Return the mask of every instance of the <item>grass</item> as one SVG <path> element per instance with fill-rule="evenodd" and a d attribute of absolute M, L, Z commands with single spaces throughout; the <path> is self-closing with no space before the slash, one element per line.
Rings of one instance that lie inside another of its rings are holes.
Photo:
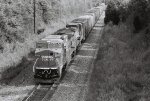
<path fill-rule="evenodd" d="M 97 59 L 95 63 L 95 67 L 93 71 L 92 76 L 90 80 L 89 90 L 87 98 L 87 101 L 149 101 L 150 99 L 149 95 L 150 93 L 150 77 L 149 79 L 150 73 L 150 64 L 149 49 L 147 45 L 146 44 L 145 38 L 143 32 L 135 34 L 130 31 L 130 28 L 123 24 L 121 24 L 118 26 L 113 26 L 111 23 L 104 28 L 102 39 L 101 37 L 100 47 Z"/>

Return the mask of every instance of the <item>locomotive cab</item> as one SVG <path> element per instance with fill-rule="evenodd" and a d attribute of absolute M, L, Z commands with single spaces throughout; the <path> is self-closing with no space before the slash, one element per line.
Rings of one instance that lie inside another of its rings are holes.
<path fill-rule="evenodd" d="M 81 25 L 81 29 L 82 37 L 82 41 L 86 40 L 85 39 L 86 33 L 86 26 L 88 22 L 86 19 L 78 18 L 76 20 L 75 18 L 72 22 L 72 23 L 76 23 Z"/>
<path fill-rule="evenodd" d="M 46 38 L 36 43 L 36 49 L 35 54 L 37 57 L 36 61 L 35 62 L 33 67 L 34 77 L 36 82 L 46 83 L 50 83 L 55 81 L 61 77 L 62 69 L 63 68 L 65 63 L 66 63 L 65 54 L 66 56 L 66 50 L 64 42 L 64 40 L 60 39 L 54 39 Z"/>
<path fill-rule="evenodd" d="M 77 39 L 81 41 L 83 39 L 82 26 L 82 25 L 78 23 L 74 23 L 72 22 L 70 23 L 69 23 L 65 26 L 68 28 L 72 28 L 77 29 L 76 33 L 77 37 Z"/>

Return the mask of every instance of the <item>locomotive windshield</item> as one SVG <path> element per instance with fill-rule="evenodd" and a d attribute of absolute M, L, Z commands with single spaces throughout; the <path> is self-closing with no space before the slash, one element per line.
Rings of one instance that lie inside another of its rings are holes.
<path fill-rule="evenodd" d="M 70 28 L 75 29 L 79 27 L 76 25 L 68 25 L 70 24 L 66 25 L 67 28 Z"/>
<path fill-rule="evenodd" d="M 66 25 L 66 27 L 77 27 L 77 25 Z"/>
<path fill-rule="evenodd" d="M 35 66 L 38 67 L 51 67 L 56 66 L 56 62 L 54 58 L 52 58 L 42 57 L 38 59 Z"/>
<path fill-rule="evenodd" d="M 47 47 L 52 48 L 62 48 L 62 43 L 49 43 L 49 46 Z"/>
<path fill-rule="evenodd" d="M 48 48 L 48 43 L 44 43 L 40 42 L 41 43 L 36 43 L 36 48 Z"/>

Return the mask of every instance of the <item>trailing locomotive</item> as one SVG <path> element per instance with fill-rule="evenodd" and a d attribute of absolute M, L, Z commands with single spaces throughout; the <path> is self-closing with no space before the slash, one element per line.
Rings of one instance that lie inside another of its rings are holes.
<path fill-rule="evenodd" d="M 35 54 L 37 57 L 33 67 L 34 77 L 35 81 L 41 83 L 51 83 L 57 81 L 61 78 L 62 74 L 62 73 L 65 68 L 70 62 L 72 58 L 76 53 L 76 51 L 83 41 L 85 41 L 90 32 L 95 24 L 98 20 L 103 11 L 104 10 L 100 10 L 106 5 L 103 5 L 99 7 L 96 7 L 90 10 L 82 16 L 79 17 L 75 19 L 66 25 L 66 28 L 63 28 L 57 31 L 53 34 L 47 36 L 36 43 L 36 47 Z"/>

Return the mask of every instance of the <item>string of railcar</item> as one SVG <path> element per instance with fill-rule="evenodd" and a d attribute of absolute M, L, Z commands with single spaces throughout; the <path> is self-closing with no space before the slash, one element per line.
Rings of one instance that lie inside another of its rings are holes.
<path fill-rule="evenodd" d="M 34 75 L 34 79 L 36 83 L 48 83 L 59 82 L 63 72 L 62 72 L 70 62 L 73 56 L 75 55 L 78 48 L 86 39 L 94 26 L 103 12 L 105 7 L 103 6 L 106 6 L 102 4 L 101 6 L 95 7 L 90 10 L 83 15 L 75 19 L 67 24 L 65 28 L 60 29 L 53 34 L 47 36 L 36 43 L 36 49 L 35 54 L 37 57 L 37 58 L 34 64 L 33 69 Z"/>

